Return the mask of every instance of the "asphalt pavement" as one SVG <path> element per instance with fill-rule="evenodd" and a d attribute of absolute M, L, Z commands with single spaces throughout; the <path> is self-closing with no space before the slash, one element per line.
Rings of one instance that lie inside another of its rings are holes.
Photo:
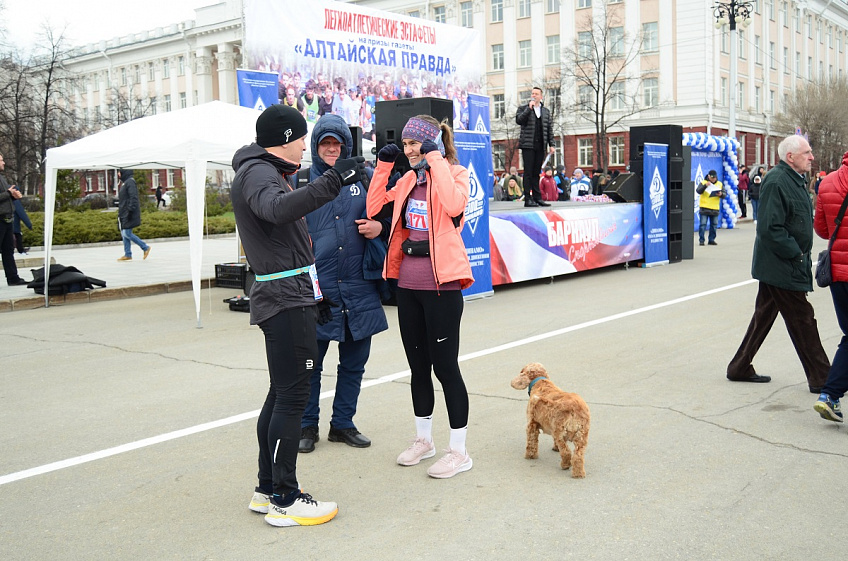
<path fill-rule="evenodd" d="M 355 422 L 374 444 L 364 450 L 326 441 L 332 396 L 324 394 L 317 450 L 299 456 L 299 480 L 306 492 L 341 505 L 337 518 L 318 527 L 273 528 L 247 508 L 257 477 L 255 418 L 268 386 L 262 331 L 221 302 L 233 289 L 203 289 L 202 328 L 196 327 L 194 302 L 189 291 L 13 311 L 2 315 L 0 401 L 0 559 L 389 559 L 687 559 L 837 559 L 847 547 L 839 496 L 848 472 L 848 439 L 844 426 L 820 419 L 784 325 L 778 320 L 756 359 L 756 370 L 773 377 L 770 384 L 731 383 L 724 374 L 749 322 L 758 285 L 749 278 L 754 225 L 747 220 L 734 230 L 719 230 L 717 246 L 695 247 L 695 260 L 648 268 L 620 266 L 498 288 L 492 297 L 465 302 L 460 363 L 470 396 L 468 447 L 475 467 L 446 481 L 427 478 L 427 465 L 400 467 L 394 460 L 415 433 L 406 363 L 398 332 L 396 310 L 388 307 L 389 330 L 374 337 Z M 526 392 L 513 390 L 508 382 L 531 360 L 545 364 L 555 384 L 584 396 L 592 415 L 584 480 L 561 470 L 549 436 L 541 436 L 539 460 L 524 460 Z M 126 279 L 151 280 L 170 254 L 188 271 L 187 242 L 155 242 L 149 259 L 117 264 L 119 246 L 103 248 L 99 259 L 84 255 L 99 248 L 56 250 L 57 263 L 74 265 L 114 286 Z M 832 356 L 841 338 L 827 289 L 811 293 L 825 350 Z M 448 425 L 440 390 L 433 423 L 437 448 L 447 447 Z M 237 250 L 226 240 L 212 240 L 203 262 L 229 261 Z M 335 349 L 331 346 L 323 381 L 325 393 L 333 389 Z"/>

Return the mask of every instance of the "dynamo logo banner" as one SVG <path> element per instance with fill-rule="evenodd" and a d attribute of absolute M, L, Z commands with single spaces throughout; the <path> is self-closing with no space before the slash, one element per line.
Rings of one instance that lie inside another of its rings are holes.
<path fill-rule="evenodd" d="M 644 255 L 646 265 L 668 263 L 668 198 L 667 187 L 668 159 L 668 145 L 662 144 L 645 143 L 644 148 L 643 173 L 643 212 L 644 234 Z"/>
<path fill-rule="evenodd" d="M 268 106 L 279 103 L 278 92 L 278 75 L 274 72 L 268 72 L 237 69 L 237 77 L 239 104 L 244 107 L 251 107 L 260 111 L 264 111 Z"/>
<path fill-rule="evenodd" d="M 469 170 L 469 199 L 465 212 L 465 225 L 462 231 L 463 238 L 475 281 L 471 287 L 462 291 L 465 297 L 479 297 L 493 294 L 490 252 L 489 221 L 489 200 L 487 186 L 493 184 L 493 171 L 491 161 L 491 144 L 489 135 L 466 131 L 455 131 L 455 142 L 460 164 Z"/>

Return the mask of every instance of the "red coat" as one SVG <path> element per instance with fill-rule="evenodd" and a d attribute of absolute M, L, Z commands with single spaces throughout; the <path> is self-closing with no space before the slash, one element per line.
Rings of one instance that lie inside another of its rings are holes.
<path fill-rule="evenodd" d="M 821 182 L 816 203 L 816 210 L 814 220 L 814 231 L 821 237 L 829 240 L 835 226 L 835 220 L 845 197 L 848 193 L 848 152 L 843 156 L 842 165 L 838 170 L 827 175 Z M 833 280 L 839 282 L 848 282 L 848 219 L 848 209 L 846 212 L 831 251 L 831 260 Z"/>
<path fill-rule="evenodd" d="M 548 177 L 547 175 L 543 175 L 540 179 L 539 186 L 542 199 L 546 201 L 558 201 L 558 193 L 556 183 L 553 177 Z"/>

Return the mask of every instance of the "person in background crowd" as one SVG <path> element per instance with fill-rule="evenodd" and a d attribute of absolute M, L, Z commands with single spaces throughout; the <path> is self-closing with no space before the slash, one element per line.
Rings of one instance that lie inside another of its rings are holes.
<path fill-rule="evenodd" d="M 750 182 L 748 195 L 750 200 L 752 211 L 752 217 L 755 225 L 757 223 L 759 200 L 762 177 L 756 174 Z"/>
<path fill-rule="evenodd" d="M 721 199 L 727 196 L 723 183 L 717 180 L 717 172 L 711 169 L 696 189 L 696 193 L 700 194 L 699 203 L 699 214 L 700 218 L 699 233 L 699 245 L 703 246 L 705 242 L 705 231 L 709 223 L 709 232 L 708 241 L 709 245 L 717 245 L 716 238 L 716 234 L 719 220 Z"/>
<path fill-rule="evenodd" d="M 785 138 L 778 146 L 779 164 L 767 173 L 761 187 L 757 231 L 753 252 L 752 276 L 760 282 L 753 315 L 739 348 L 727 368 L 728 381 L 764 383 L 771 381 L 770 376 L 759 375 L 755 370 L 752 362 L 773 325 L 778 313 L 782 316 L 794 347 L 802 363 L 810 392 L 819 395 L 828 377 L 830 363 L 821 343 L 813 308 L 807 299 L 807 293 L 812 291 L 812 268 L 813 222 L 811 203 L 806 191 L 804 174 L 809 172 L 814 157 L 809 144 L 802 136 L 795 135 Z"/>
<path fill-rule="evenodd" d="M 531 91 L 531 98 L 527 105 L 517 109 L 516 122 L 520 126 L 519 145 L 521 149 L 523 159 L 525 179 L 524 188 L 525 195 L 524 202 L 524 207 L 545 206 L 551 205 L 542 200 L 539 191 L 539 178 L 543 161 L 548 153 L 553 154 L 555 149 L 551 113 L 544 105 L 542 88 L 534 87 Z"/>
<path fill-rule="evenodd" d="M 748 198 L 749 182 L 750 182 L 749 171 L 747 167 L 743 165 L 740 170 L 738 181 L 738 201 L 741 212 L 741 218 L 747 218 L 747 213 L 746 198 Z"/>
<path fill-rule="evenodd" d="M 307 84 L 303 96 L 299 99 L 304 109 L 307 122 L 316 123 L 319 117 L 320 107 L 319 98 L 317 95 L 318 89 L 314 82 L 310 80 Z"/>
<path fill-rule="evenodd" d="M 29 284 L 19 276 L 14 257 L 14 237 L 13 228 L 14 206 L 13 201 L 20 199 L 22 195 L 15 185 L 10 185 L 4 175 L 0 175 L 0 251 L 4 272 L 9 286 Z M 5 162 L 1 153 L 0 156 L 0 172 L 5 171 Z"/>
<path fill-rule="evenodd" d="M 558 198 L 558 194 L 556 184 L 553 177 L 553 170 L 550 166 L 546 166 L 544 170 L 544 174 L 540 181 L 540 190 L 543 200 L 550 201 L 556 201 Z"/>
<path fill-rule="evenodd" d="M 440 123 L 430 116 L 422 115 L 409 119 L 401 134 L 405 154 L 412 168 L 387 192 L 387 182 L 400 150 L 393 144 L 387 144 L 378 155 L 378 164 L 367 196 L 367 215 L 372 218 L 387 208 L 392 208 L 392 220 L 384 271 L 385 279 L 398 279 L 397 298 L 400 333 L 411 371 L 411 389 L 417 436 L 410 446 L 398 456 L 397 463 L 406 466 L 415 465 L 437 453 L 432 436 L 432 421 L 435 399 L 431 370 L 442 385 L 451 430 L 449 447 L 444 456 L 428 469 L 428 475 L 435 478 L 448 478 L 472 468 L 472 460 L 466 448 L 469 407 L 468 393 L 458 364 L 460 325 L 463 308 L 462 290 L 474 283 L 470 263 L 460 233 L 469 196 L 469 175 L 467 169 L 458 164 L 452 131 L 445 121 Z"/>
<path fill-rule="evenodd" d="M 575 168 L 570 184 L 570 199 L 573 200 L 579 196 L 587 196 L 592 190 L 590 179 L 585 176 L 583 170 L 580 168 Z"/>
<path fill-rule="evenodd" d="M 322 97 L 318 100 L 319 108 L 319 112 L 318 110 L 319 117 L 326 114 L 333 114 L 334 94 L 333 87 L 328 84 L 324 87 Z"/>
<path fill-rule="evenodd" d="M 319 439 L 319 401 L 321 390 L 321 377 L 327 352 L 332 341 L 338 342 L 338 363 L 328 441 L 341 442 L 358 449 L 372 445 L 370 439 L 360 433 L 353 422 L 366 364 L 370 354 L 372 335 L 389 329 L 376 283 L 365 279 L 363 273 L 363 256 L 367 241 L 388 233 L 388 224 L 363 218 L 366 202 L 366 189 L 362 183 L 354 183 L 341 190 L 338 196 L 329 203 L 305 215 L 315 257 L 319 284 L 323 293 L 333 301 L 333 320 L 317 327 L 318 358 L 310 378 L 310 396 L 302 419 L 299 452 L 312 452 Z M 353 141 L 349 127 L 338 115 L 324 115 L 315 125 L 311 138 L 312 167 L 298 173 L 307 176 L 310 182 L 317 180 L 341 159 L 346 159 L 352 154 Z"/>
<path fill-rule="evenodd" d="M 554 175 L 554 178 L 558 188 L 558 201 L 568 201 L 570 198 L 570 181 L 566 176 L 564 172 L 565 168 L 562 164 L 556 166 L 556 171 Z"/>
<path fill-rule="evenodd" d="M 844 220 L 830 249 L 832 282 L 829 287 L 838 323 L 843 334 L 835 354 L 825 383 L 813 408 L 825 419 L 836 422 L 844 422 L 839 401 L 848 390 L 848 222 Z M 848 194 L 848 151 L 843 156 L 842 165 L 834 172 L 824 177 L 820 176 L 821 180 L 817 190 L 816 209 L 814 220 L 814 230 L 819 237 L 829 240 L 835 229 L 835 222 L 843 202 Z"/>

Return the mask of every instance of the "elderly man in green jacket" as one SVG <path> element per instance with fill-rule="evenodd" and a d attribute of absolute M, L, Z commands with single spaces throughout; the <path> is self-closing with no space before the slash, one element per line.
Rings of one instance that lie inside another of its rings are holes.
<path fill-rule="evenodd" d="M 809 143 L 802 136 L 794 135 L 784 139 L 778 146 L 779 164 L 767 173 L 762 182 L 758 214 L 757 233 L 753 253 L 752 276 L 760 282 L 754 313 L 739 349 L 727 368 L 727 377 L 730 381 L 769 383 L 770 376 L 758 375 L 751 362 L 769 332 L 778 314 L 783 317 L 791 339 L 805 371 L 810 392 L 818 394 L 826 381 L 830 367 L 829 360 L 822 346 L 813 309 L 805 295 L 812 290 L 811 253 L 813 241 L 812 206 L 807 192 L 804 174 L 810 171 L 814 157 Z"/>

